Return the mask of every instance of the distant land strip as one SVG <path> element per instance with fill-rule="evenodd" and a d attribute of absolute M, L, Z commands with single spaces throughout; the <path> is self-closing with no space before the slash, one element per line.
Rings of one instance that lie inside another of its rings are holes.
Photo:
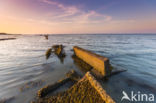
<path fill-rule="evenodd" d="M 9 40 L 13 40 L 17 38 L 2 38 L 4 39 L 0 39 L 0 41 Z"/>
<path fill-rule="evenodd" d="M 0 33 L 0 35 L 22 35 L 20 34 L 14 34 L 4 33 Z"/>

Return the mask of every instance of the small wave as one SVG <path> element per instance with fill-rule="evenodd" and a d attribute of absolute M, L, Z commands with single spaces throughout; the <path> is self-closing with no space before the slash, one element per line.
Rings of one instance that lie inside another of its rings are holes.
<path fill-rule="evenodd" d="M 47 63 L 40 63 L 29 66 L 24 67 L 23 69 L 36 67 L 37 66 L 42 66 L 53 63 L 54 62 L 51 62 Z"/>
<path fill-rule="evenodd" d="M 142 83 L 144 82 L 139 82 L 139 80 L 137 81 L 130 79 L 126 79 L 126 83 L 131 84 L 129 85 L 134 84 L 135 84 L 143 88 L 144 88 L 148 89 L 152 91 L 156 91 L 156 88 L 148 84 Z"/>

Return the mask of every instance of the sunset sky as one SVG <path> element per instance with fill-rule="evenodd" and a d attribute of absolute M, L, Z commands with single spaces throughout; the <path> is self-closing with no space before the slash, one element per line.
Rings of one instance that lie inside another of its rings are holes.
<path fill-rule="evenodd" d="M 59 34 L 68 33 L 72 34 L 87 33 L 156 33 L 156 0 L 0 0 L 0 32 L 14 33 L 35 34 L 41 34 L 45 33 L 52 34 Z"/>

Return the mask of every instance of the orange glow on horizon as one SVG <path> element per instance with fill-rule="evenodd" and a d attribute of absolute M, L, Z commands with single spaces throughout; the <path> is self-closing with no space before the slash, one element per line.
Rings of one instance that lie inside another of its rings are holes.
<path fill-rule="evenodd" d="M 87 12 L 75 6 L 67 6 L 63 4 L 60 3 L 47 0 L 37 0 L 39 3 L 37 6 L 34 3 L 33 6 L 29 8 L 27 2 L 24 0 L 22 1 L 25 1 L 25 5 L 20 4 L 20 5 L 15 2 L 16 1 L 20 2 L 18 0 L 14 0 L 14 2 L 11 1 L 13 0 L 1 0 L 3 1 L 0 5 L 0 32 L 23 34 L 41 34 L 45 33 L 52 34 L 66 34 L 70 33 L 70 34 L 91 33 L 156 33 L 156 23 L 155 16 L 151 16 L 150 18 L 139 18 L 128 19 L 130 18 L 120 19 L 120 20 L 113 16 L 100 13 L 94 10 L 87 11 Z M 44 14 L 44 10 L 43 12 L 42 9 L 46 9 L 45 7 L 48 5 L 51 9 L 52 10 Z M 40 3 L 40 5 L 41 7 L 41 3 L 45 5 L 47 5 L 43 8 L 37 8 Z"/>

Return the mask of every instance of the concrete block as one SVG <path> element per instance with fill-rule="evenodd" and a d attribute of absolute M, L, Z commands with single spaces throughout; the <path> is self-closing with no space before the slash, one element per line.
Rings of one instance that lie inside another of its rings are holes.
<path fill-rule="evenodd" d="M 92 66 L 93 68 L 101 74 L 103 75 L 101 76 L 105 76 L 110 75 L 111 71 L 109 61 L 109 59 L 103 56 L 101 56 L 92 52 L 76 46 L 74 46 L 73 49 L 76 56 L 81 59 L 85 62 Z"/>

